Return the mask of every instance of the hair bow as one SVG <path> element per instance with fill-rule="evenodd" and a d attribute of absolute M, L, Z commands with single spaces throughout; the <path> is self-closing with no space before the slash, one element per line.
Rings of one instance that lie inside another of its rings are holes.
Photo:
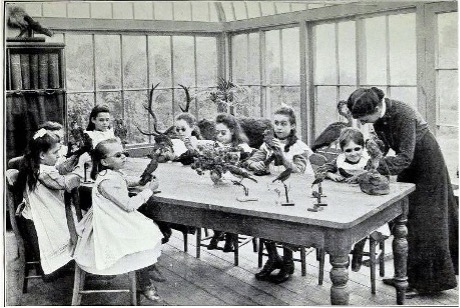
<path fill-rule="evenodd" d="M 33 136 L 33 138 L 34 140 L 38 138 L 42 137 L 48 133 L 48 131 L 44 128 L 42 128 L 38 130 Z"/>

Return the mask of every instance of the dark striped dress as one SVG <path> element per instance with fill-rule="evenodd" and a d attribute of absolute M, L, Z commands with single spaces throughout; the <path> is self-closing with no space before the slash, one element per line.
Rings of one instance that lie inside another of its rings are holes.
<path fill-rule="evenodd" d="M 374 123 L 374 128 L 380 139 L 384 141 L 387 153 L 390 147 L 395 151 L 396 156 L 388 156 L 383 159 L 385 163 L 381 162 L 378 171 L 383 174 L 398 175 L 398 182 L 416 183 L 416 191 L 409 196 L 408 235 L 409 252 L 408 261 L 408 277 L 409 285 L 422 293 L 442 291 L 456 287 L 457 283 L 455 275 L 458 274 L 458 206 L 454 197 L 448 171 L 440 148 L 433 134 L 419 113 L 405 103 L 393 100 L 385 99 L 386 107 L 385 115 Z"/>

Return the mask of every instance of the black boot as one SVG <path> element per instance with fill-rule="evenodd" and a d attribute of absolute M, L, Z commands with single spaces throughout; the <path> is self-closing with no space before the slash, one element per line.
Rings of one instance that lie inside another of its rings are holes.
<path fill-rule="evenodd" d="M 224 235 L 223 231 L 220 231 L 214 230 L 214 234 L 210 241 L 210 242 L 207 247 L 208 250 L 213 250 L 218 248 L 218 243 L 223 239 L 223 235 Z"/>
<path fill-rule="evenodd" d="M 256 279 L 259 280 L 267 280 L 271 273 L 272 272 L 277 269 L 281 268 L 282 264 L 282 260 L 278 254 L 275 242 L 269 241 L 265 241 L 265 246 L 267 250 L 268 255 L 268 259 L 263 268 L 260 272 L 255 274 Z"/>
<path fill-rule="evenodd" d="M 293 253 L 291 249 L 284 247 L 283 248 L 283 261 L 281 269 L 278 274 L 274 276 L 270 276 L 270 281 L 278 284 L 287 281 L 294 272 L 294 270 Z"/>
<path fill-rule="evenodd" d="M 367 238 L 365 238 L 355 244 L 353 249 L 352 258 L 352 262 L 351 267 L 352 271 L 357 272 L 360 270 L 362 264 L 363 254 L 364 247 L 366 242 Z"/>
<path fill-rule="evenodd" d="M 237 235 L 232 233 L 226 233 L 225 236 L 225 243 L 223 248 L 223 252 L 231 252 L 235 251 L 234 243 Z"/>

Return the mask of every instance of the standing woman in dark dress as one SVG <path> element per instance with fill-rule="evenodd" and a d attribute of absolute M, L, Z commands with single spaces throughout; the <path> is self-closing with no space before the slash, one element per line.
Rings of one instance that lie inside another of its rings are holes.
<path fill-rule="evenodd" d="M 408 266 L 407 270 L 409 286 L 406 294 L 416 295 L 416 293 L 432 293 L 455 288 L 457 284 L 456 277 L 458 273 L 458 206 L 455 200 L 447 168 L 439 146 L 427 123 L 418 112 L 408 105 L 402 102 L 385 98 L 382 90 L 372 86 L 372 88 L 361 88 L 354 91 L 349 98 L 347 104 L 354 118 L 363 123 L 373 123 L 374 130 L 385 145 L 385 155 L 391 147 L 394 151 L 396 156 L 385 156 L 377 171 L 385 175 L 396 175 L 399 182 L 415 183 L 416 191 L 409 195 L 408 232 Z M 391 279 L 384 279 L 385 283 L 395 285 Z"/>

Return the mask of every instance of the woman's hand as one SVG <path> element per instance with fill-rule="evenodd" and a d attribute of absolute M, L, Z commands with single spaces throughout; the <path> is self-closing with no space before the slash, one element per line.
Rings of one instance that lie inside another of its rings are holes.
<path fill-rule="evenodd" d="M 147 187 L 152 190 L 152 192 L 157 190 L 159 186 L 159 182 L 157 178 L 154 175 L 152 179 L 147 185 Z"/>
<path fill-rule="evenodd" d="M 249 165 L 250 168 L 256 171 L 264 171 L 266 168 L 265 164 L 263 164 L 265 163 L 261 161 L 259 162 L 254 162 Z"/>
<path fill-rule="evenodd" d="M 344 177 L 339 174 L 331 173 L 332 172 L 327 172 L 327 177 L 332 180 L 338 182 L 344 181 L 345 179 Z"/>

